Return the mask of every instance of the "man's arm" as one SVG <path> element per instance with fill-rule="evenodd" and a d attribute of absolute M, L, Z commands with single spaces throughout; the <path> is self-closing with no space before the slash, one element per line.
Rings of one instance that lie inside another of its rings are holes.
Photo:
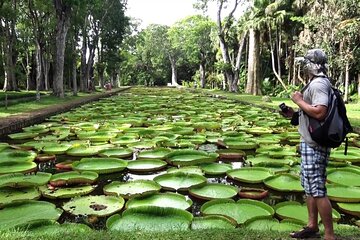
<path fill-rule="evenodd" d="M 297 91 L 293 93 L 291 97 L 292 101 L 300 107 L 305 113 L 311 117 L 320 121 L 324 119 L 326 117 L 327 111 L 327 106 L 321 105 L 312 106 L 303 100 L 303 95 L 299 92 Z"/>

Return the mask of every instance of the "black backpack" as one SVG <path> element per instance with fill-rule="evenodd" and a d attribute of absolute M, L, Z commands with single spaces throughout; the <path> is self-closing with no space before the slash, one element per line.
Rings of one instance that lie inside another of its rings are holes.
<path fill-rule="evenodd" d="M 346 137 L 347 133 L 352 132 L 353 129 L 350 123 L 346 114 L 346 109 L 345 104 L 342 98 L 341 93 L 337 88 L 331 87 L 329 98 L 328 111 L 325 120 L 321 121 L 309 117 L 309 131 L 312 138 L 315 142 L 321 146 L 335 148 L 340 146 L 342 142 L 346 139 L 345 154 L 347 149 L 347 139 Z"/>

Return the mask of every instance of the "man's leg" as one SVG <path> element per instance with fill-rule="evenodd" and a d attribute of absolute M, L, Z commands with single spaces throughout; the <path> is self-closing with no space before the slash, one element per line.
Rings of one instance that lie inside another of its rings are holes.
<path fill-rule="evenodd" d="M 315 230 L 318 230 L 318 212 L 317 199 L 311 196 L 307 196 L 306 203 L 307 203 L 308 217 L 308 227 Z"/>
<path fill-rule="evenodd" d="M 321 218 L 323 224 L 325 229 L 325 234 L 324 238 L 327 240 L 331 240 L 335 239 L 333 227 L 332 214 L 332 207 L 330 202 L 327 196 L 319 198 L 315 198 L 317 208 L 319 211 Z"/>

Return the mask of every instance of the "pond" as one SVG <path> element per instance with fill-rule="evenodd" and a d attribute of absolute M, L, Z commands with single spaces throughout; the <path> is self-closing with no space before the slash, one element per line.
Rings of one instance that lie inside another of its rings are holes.
<path fill-rule="evenodd" d="M 176 89 L 147 89 L 137 88 L 106 99 L 82 106 L 69 112 L 53 116 L 40 124 L 28 127 L 3 139 L 0 144 L 0 222 L 3 229 L 22 226 L 44 221 L 44 225 L 69 222 L 85 224 L 95 229 L 130 230 L 138 229 L 151 230 L 222 228 L 244 226 L 254 229 L 272 229 L 278 231 L 296 230 L 306 223 L 307 212 L 304 202 L 304 195 L 299 178 L 299 157 L 297 148 L 299 137 L 298 130 L 277 114 L 254 106 L 240 104 L 231 100 L 215 98 Z M 333 151 L 328 170 L 328 189 L 333 208 L 333 219 L 339 224 L 353 225 L 360 215 L 360 156 L 358 147 L 354 144 L 349 147 L 347 156 L 342 154 L 342 147 Z M 12 219 L 28 211 L 30 215 L 15 223 Z M 358 135 L 352 134 L 355 144 L 358 140 Z M 37 212 L 48 211 L 48 214 L 34 214 Z"/>

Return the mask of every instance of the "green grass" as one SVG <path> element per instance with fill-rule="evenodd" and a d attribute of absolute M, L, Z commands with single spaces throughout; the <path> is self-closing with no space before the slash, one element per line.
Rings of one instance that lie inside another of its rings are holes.
<path fill-rule="evenodd" d="M 7 94 L 7 99 L 10 100 L 22 98 L 33 97 L 35 98 L 36 96 L 36 91 L 9 91 L 3 92 L 5 91 L 0 91 L 0 101 L 5 101 L 6 96 Z M 42 95 L 47 95 L 50 93 L 42 91 L 39 93 Z"/>
<path fill-rule="evenodd" d="M 0 239 L 4 239 L 8 240 L 17 239 L 17 240 L 24 239 L 64 240 L 68 239 L 85 240 L 99 239 L 104 240 L 170 240 L 186 240 L 190 239 L 203 240 L 230 240 L 234 239 L 245 240 L 254 240 L 291 239 L 288 232 L 283 232 L 283 233 L 272 231 L 253 231 L 243 228 L 238 228 L 231 230 L 223 230 L 219 229 L 215 230 L 198 230 L 178 232 L 142 232 L 138 231 L 134 232 L 123 232 L 99 231 L 93 230 L 86 232 L 73 230 L 69 229 L 64 229 L 54 232 L 36 233 L 21 231 L 14 231 L 0 232 Z M 338 239 L 347 240 L 353 240 L 360 239 L 360 230 L 355 228 L 349 229 L 341 229 L 341 231 L 336 231 L 336 235 Z"/>

